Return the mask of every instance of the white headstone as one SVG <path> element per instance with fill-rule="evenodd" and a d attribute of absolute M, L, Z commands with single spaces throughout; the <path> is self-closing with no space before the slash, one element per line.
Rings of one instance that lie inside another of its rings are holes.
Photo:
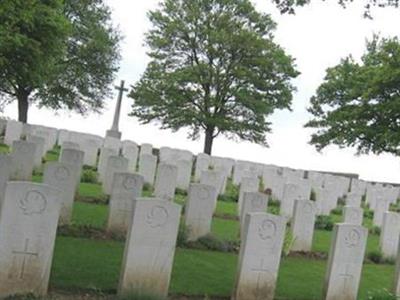
<path fill-rule="evenodd" d="M 81 178 L 81 174 L 84 160 L 84 152 L 79 150 L 71 149 L 64 149 L 60 154 L 59 161 L 68 164 L 75 166 L 78 171 L 78 173 L 76 176 L 77 183 L 79 183 Z"/>
<path fill-rule="evenodd" d="M 118 291 L 119 296 L 123 296 L 139 294 L 151 297 L 155 297 L 166 298 L 167 297 L 179 225 L 181 208 L 178 204 L 158 199 L 154 199 L 138 198 L 134 203 L 132 223 L 127 236 L 121 273 Z"/>
<path fill-rule="evenodd" d="M 99 181 L 102 182 L 103 182 L 106 175 L 106 170 L 108 159 L 111 156 L 116 156 L 118 155 L 118 151 L 116 149 L 108 148 L 103 148 L 105 147 L 101 148 L 100 153 L 97 170 L 98 170 L 99 177 Z"/>
<path fill-rule="evenodd" d="M 32 173 L 34 168 L 34 160 L 36 152 L 36 147 L 35 143 L 24 141 L 14 141 L 13 143 L 11 155 L 12 159 L 12 170 L 11 179 L 15 180 L 26 181 L 30 181 L 32 177 Z"/>
<path fill-rule="evenodd" d="M 191 184 L 189 188 L 188 195 L 188 201 L 185 208 L 185 224 L 188 228 L 189 231 L 188 236 L 188 240 L 195 240 L 202 236 L 206 235 L 210 232 L 211 228 L 211 224 L 212 218 L 214 211 L 215 203 L 217 196 L 217 192 L 215 187 L 207 185 L 199 184 Z"/>
<path fill-rule="evenodd" d="M 237 209 L 238 207 L 238 215 L 241 216 L 241 209 L 242 209 L 244 193 L 249 192 L 258 192 L 260 183 L 258 177 L 242 177 L 239 189 L 239 195 Z"/>
<path fill-rule="evenodd" d="M 139 150 L 138 146 L 132 142 L 128 141 L 124 141 L 123 144 L 122 151 L 122 155 L 126 158 L 128 159 L 129 163 L 128 167 L 128 171 L 133 173 L 136 172 L 137 162 L 138 158 Z"/>
<path fill-rule="evenodd" d="M 6 185 L 9 180 L 11 176 L 12 168 L 12 161 L 11 156 L 4 154 L 0 154 L 0 212 L 4 198 Z"/>
<path fill-rule="evenodd" d="M 60 204 L 58 200 L 59 191 L 47 185 L 24 182 L 11 182 L 7 184 L 5 199 L 1 212 L 0 220 L 0 298 L 18 294 L 32 294 L 38 296 L 46 295 L 48 286 L 56 232 L 60 209 Z"/>
<path fill-rule="evenodd" d="M 12 146 L 14 141 L 16 141 L 20 140 L 22 133 L 23 127 L 23 123 L 16 121 L 12 120 L 8 120 L 7 123 L 4 140 L 4 143 L 9 146 Z"/>
<path fill-rule="evenodd" d="M 377 198 L 375 203 L 375 207 L 373 215 L 373 224 L 376 226 L 380 227 L 382 226 L 383 218 L 383 214 L 387 211 L 389 210 L 390 205 L 390 201 L 389 201 L 386 199 L 381 198 Z"/>
<path fill-rule="evenodd" d="M 280 210 L 280 214 L 285 217 L 289 219 L 293 217 L 294 204 L 296 200 L 307 200 L 303 198 L 302 197 L 302 192 L 299 186 L 298 185 L 289 183 L 290 184 L 285 184 L 284 189 L 283 197 L 281 201 Z"/>
<path fill-rule="evenodd" d="M 396 258 L 398 250 L 400 231 L 400 214 L 393 212 L 385 212 L 383 218 L 383 223 L 381 232 L 380 237 L 380 248 L 382 253 L 385 258 Z"/>
<path fill-rule="evenodd" d="M 311 251 L 312 247 L 313 236 L 314 230 L 316 211 L 315 202 L 308 200 L 296 200 L 294 205 L 294 209 L 293 218 L 291 225 L 291 229 L 293 237 L 293 244 L 290 250 L 297 251 Z"/>
<path fill-rule="evenodd" d="M 128 170 L 128 159 L 125 158 L 120 156 L 110 156 L 108 159 L 105 170 L 105 175 L 102 184 L 103 193 L 107 195 L 111 195 L 112 186 L 114 178 L 114 174 L 117 173 L 127 172 Z"/>
<path fill-rule="evenodd" d="M 346 195 L 346 205 L 348 206 L 357 207 L 361 207 L 362 197 L 362 195 L 358 193 L 354 192 L 351 192 Z"/>
<path fill-rule="evenodd" d="M 265 213 L 248 213 L 245 218 L 245 233 L 240 248 L 237 277 L 233 299 L 238 300 L 256 300 L 261 299 L 270 300 L 274 299 L 275 288 L 277 279 L 281 255 L 285 233 L 286 220 L 282 217 Z"/>
<path fill-rule="evenodd" d="M 195 169 L 195 180 L 198 181 L 200 180 L 202 172 L 208 170 L 210 165 L 210 161 L 211 161 L 209 154 L 199 153 L 196 158 Z"/>
<path fill-rule="evenodd" d="M 61 162 L 50 162 L 46 163 L 43 176 L 43 183 L 56 188 L 60 191 L 59 196 L 59 201 L 61 205 L 61 209 L 60 213 L 59 224 L 62 225 L 69 224 L 71 221 L 74 199 L 75 194 L 77 187 L 78 180 L 77 179 L 80 173 L 78 167 L 74 165 Z"/>
<path fill-rule="evenodd" d="M 180 189 L 184 190 L 188 190 L 191 179 L 192 167 L 192 161 L 181 159 L 177 161 L 178 174 L 177 177 L 177 187 Z"/>
<path fill-rule="evenodd" d="M 144 178 L 144 182 L 151 185 L 154 185 L 155 176 L 157 164 L 157 156 L 149 154 L 142 154 L 144 155 L 140 155 L 139 162 L 139 171 L 138 169 L 139 174 L 143 176 Z"/>
<path fill-rule="evenodd" d="M 36 146 L 36 148 L 34 160 L 34 167 L 39 168 L 41 167 L 42 163 L 42 159 L 44 156 L 46 152 L 45 149 L 45 139 L 42 137 L 32 135 L 28 135 L 27 137 L 27 141 L 30 142 L 34 143 Z"/>
<path fill-rule="evenodd" d="M 343 209 L 343 223 L 354 224 L 352 225 L 357 225 L 361 226 L 363 222 L 363 209 L 359 207 L 349 206 L 345 206 Z"/>
<path fill-rule="evenodd" d="M 367 240 L 368 230 L 361 226 L 341 223 L 343 224 L 336 224 L 333 231 L 333 238 L 331 244 L 328 261 L 328 265 L 325 276 L 325 282 L 323 294 L 325 300 L 336 300 L 340 299 L 353 300 L 357 299 L 359 285 Z"/>
<path fill-rule="evenodd" d="M 154 188 L 154 193 L 155 197 L 169 201 L 173 201 L 175 195 L 175 191 L 177 183 L 178 169 L 176 166 L 166 163 L 161 163 L 158 165 Z"/>
<path fill-rule="evenodd" d="M 201 176 L 200 183 L 203 184 L 207 185 L 211 185 L 215 187 L 219 194 L 221 194 L 221 191 L 223 188 L 225 177 L 222 171 L 209 170 L 207 171 L 203 171 Z"/>
<path fill-rule="evenodd" d="M 240 235 L 242 239 L 244 237 L 245 223 L 245 216 L 249 213 L 262 212 L 266 212 L 268 204 L 268 196 L 265 194 L 257 192 L 244 192 L 243 195 L 242 205 L 240 219 L 241 231 Z"/>
<path fill-rule="evenodd" d="M 153 148 L 152 144 L 144 143 L 140 145 L 140 156 L 145 155 L 143 154 L 152 155 L 152 152 Z"/>
<path fill-rule="evenodd" d="M 110 199 L 108 220 L 107 225 L 107 230 L 113 232 L 127 232 L 132 218 L 133 204 L 134 200 L 140 197 L 142 192 L 144 181 L 143 177 L 141 175 L 129 173 L 115 173 Z"/>

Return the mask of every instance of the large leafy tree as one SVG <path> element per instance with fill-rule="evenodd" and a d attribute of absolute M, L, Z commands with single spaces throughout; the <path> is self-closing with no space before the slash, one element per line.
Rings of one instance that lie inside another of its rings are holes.
<path fill-rule="evenodd" d="M 146 42 L 150 50 L 148 54 L 151 59 L 143 76 L 133 87 L 130 95 L 134 100 L 132 115 L 137 117 L 144 123 L 158 121 L 163 129 L 167 128 L 177 130 L 183 127 L 188 128 L 192 139 L 197 139 L 201 132 L 205 133 L 204 152 L 211 154 L 213 139 L 222 133 L 229 138 L 240 139 L 266 145 L 266 133 L 270 131 L 270 124 L 266 119 L 276 109 L 290 108 L 293 87 L 289 81 L 299 73 L 293 68 L 293 60 L 273 40 L 274 23 L 268 15 L 257 12 L 249 0 L 165 0 L 158 9 L 150 12 L 149 17 L 153 27 L 147 34 Z"/>
<path fill-rule="evenodd" d="M 390 7 L 399 8 L 400 0 L 363 0 L 364 4 L 364 17 L 371 18 L 371 8 L 375 7 L 379 7 L 381 8 L 386 7 Z M 305 6 L 311 3 L 311 0 L 273 0 L 279 10 L 283 13 L 287 13 L 294 14 L 297 7 Z M 347 4 L 354 2 L 354 0 L 336 0 L 338 4 L 345 8 L 346 8 Z M 324 1 L 326 0 L 319 0 Z"/>
<path fill-rule="evenodd" d="M 311 143 L 315 145 L 319 150 L 332 143 L 343 147 L 357 147 L 358 153 L 366 153 L 371 152 L 376 153 L 387 152 L 396 155 L 400 155 L 400 44 L 398 38 L 389 38 L 381 39 L 376 36 L 367 43 L 367 48 L 359 63 L 350 56 L 342 60 L 340 64 L 327 70 L 325 79 L 318 89 L 315 96 L 311 100 L 309 112 L 315 117 L 305 125 L 319 130 L 312 135 Z"/>
<path fill-rule="evenodd" d="M 3 104 L 18 100 L 19 121 L 27 122 L 29 105 L 33 103 L 54 109 L 68 109 L 84 113 L 91 110 L 98 111 L 103 107 L 105 97 L 109 92 L 109 86 L 113 80 L 119 58 L 119 50 L 118 45 L 120 38 L 118 31 L 112 26 L 110 10 L 101 0 L 1 0 L 0 5 L 0 96 Z"/>

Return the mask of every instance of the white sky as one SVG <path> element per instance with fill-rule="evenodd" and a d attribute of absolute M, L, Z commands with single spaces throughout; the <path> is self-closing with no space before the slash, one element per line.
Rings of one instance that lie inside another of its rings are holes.
<path fill-rule="evenodd" d="M 373 10 L 374 20 L 362 19 L 363 8 L 361 0 L 344 10 L 333 0 L 326 2 L 314 0 L 312 5 L 297 10 L 297 14 L 281 16 L 268 0 L 253 1 L 258 9 L 270 13 L 278 24 L 276 34 L 276 42 L 280 43 L 290 55 L 296 58 L 297 69 L 302 73 L 295 81 L 298 90 L 294 96 L 292 111 L 278 111 L 272 117 L 273 133 L 268 136 L 270 149 L 246 142 L 233 142 L 219 136 L 214 143 L 213 154 L 223 156 L 274 164 L 296 168 L 358 173 L 363 179 L 379 181 L 400 182 L 400 160 L 388 154 L 378 156 L 370 155 L 354 156 L 355 149 L 340 149 L 336 146 L 328 147 L 320 154 L 308 143 L 312 130 L 302 128 L 311 116 L 306 111 L 309 99 L 321 82 L 326 68 L 337 64 L 341 58 L 350 54 L 359 59 L 365 48 L 365 39 L 370 38 L 374 32 L 386 36 L 399 35 L 400 21 L 400 9 L 385 8 Z M 114 22 L 119 25 L 121 31 L 125 37 L 122 47 L 122 57 L 121 68 L 116 81 L 116 85 L 122 78 L 130 85 L 139 79 L 147 64 L 146 50 L 143 46 L 143 36 L 149 27 L 146 12 L 156 7 L 158 0 L 137 1 L 115 0 L 106 0 L 113 9 Z M 129 98 L 124 98 L 121 116 L 120 129 L 123 133 L 123 139 L 130 139 L 140 143 L 148 142 L 157 147 L 166 146 L 192 150 L 195 154 L 203 150 L 203 139 L 194 142 L 186 139 L 186 133 L 184 129 L 176 133 L 159 130 L 156 125 L 140 125 L 136 119 L 127 116 L 133 101 Z M 31 108 L 29 116 L 30 123 L 93 133 L 103 135 L 111 125 L 115 102 L 115 97 L 108 100 L 107 108 L 102 115 L 92 115 L 82 117 L 74 113 L 64 112 L 55 113 L 45 109 Z M 13 118 L 17 117 L 16 102 L 5 109 L 5 115 Z"/>

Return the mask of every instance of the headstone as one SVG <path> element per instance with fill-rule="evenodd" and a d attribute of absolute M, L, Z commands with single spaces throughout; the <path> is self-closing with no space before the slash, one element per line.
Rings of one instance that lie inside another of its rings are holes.
<path fill-rule="evenodd" d="M 78 173 L 76 176 L 77 183 L 79 183 L 81 178 L 81 174 L 83 165 L 84 157 L 84 152 L 79 150 L 71 149 L 64 149 L 60 155 L 59 160 L 59 162 L 61 162 L 75 166 L 78 171 Z"/>
<path fill-rule="evenodd" d="M 81 150 L 80 147 L 81 146 L 77 143 L 68 141 L 65 141 L 61 146 L 61 153 L 64 149 L 68 149 Z"/>
<path fill-rule="evenodd" d="M 24 182 L 11 182 L 7 184 L 5 198 L 1 212 L 0 219 L 0 298 L 4 298 L 16 294 L 32 294 L 36 296 L 44 296 L 47 292 L 56 233 L 57 225 L 60 209 L 58 190 L 47 185 Z"/>
<path fill-rule="evenodd" d="M 27 181 L 31 180 L 34 167 L 34 160 L 36 152 L 36 147 L 35 143 L 24 141 L 14 141 L 13 143 L 11 155 L 12 159 L 12 169 L 11 178 L 12 180 Z"/>
<path fill-rule="evenodd" d="M 400 214 L 393 212 L 385 212 L 383 218 L 383 223 L 381 232 L 380 237 L 380 248 L 382 253 L 385 258 L 394 259 L 396 257 L 398 250 L 400 231 Z"/>
<path fill-rule="evenodd" d="M 396 260 L 396 264 L 394 278 L 392 289 L 392 291 L 398 298 L 400 295 L 400 251 L 397 252 Z M 400 243 L 399 241 L 398 249 L 400 249 Z"/>
<path fill-rule="evenodd" d="M 328 261 L 328 265 L 325 276 L 325 282 L 323 294 L 323 299 L 328 300 L 335 300 L 340 299 L 353 300 L 357 299 L 359 285 L 367 240 L 368 230 L 361 226 L 341 223 L 343 224 L 336 224 L 333 233 L 333 238 L 331 244 Z"/>
<path fill-rule="evenodd" d="M 104 179 L 102 183 L 102 187 L 103 191 L 104 194 L 109 195 L 111 194 L 112 186 L 114 178 L 114 174 L 117 173 L 127 172 L 128 170 L 128 159 L 125 158 L 120 156 L 110 156 L 108 159 L 106 166 Z"/>
<path fill-rule="evenodd" d="M 346 205 L 348 206 L 357 207 L 361 207 L 362 197 L 362 195 L 358 193 L 354 192 L 351 192 L 346 195 Z"/>
<path fill-rule="evenodd" d="M 270 300 L 274 299 L 275 290 L 279 267 L 285 232 L 286 220 L 282 217 L 265 213 L 250 213 L 245 216 L 245 233 L 240 248 L 237 277 L 233 299 L 238 300 L 252 300 L 261 299 Z"/>
<path fill-rule="evenodd" d="M 306 252 L 311 251 L 313 238 L 314 229 L 316 213 L 315 201 L 305 200 L 296 200 L 294 205 L 294 209 L 293 218 L 291 225 L 291 229 L 293 237 L 293 244 L 290 250 L 297 251 L 304 251 Z"/>
<path fill-rule="evenodd" d="M 188 195 L 188 200 L 185 209 L 185 224 L 188 229 L 188 240 L 196 240 L 200 237 L 207 235 L 211 230 L 211 226 L 212 218 L 214 211 L 215 203 L 217 196 L 217 192 L 215 187 L 207 185 L 199 184 L 191 184 L 189 188 Z"/>
<path fill-rule="evenodd" d="M 158 198 L 169 201 L 173 201 L 175 195 L 175 191 L 177 183 L 178 169 L 176 166 L 166 163 L 161 163 L 158 165 L 154 188 L 154 194 L 156 198 Z"/>
<path fill-rule="evenodd" d="M 344 206 L 343 211 L 343 223 L 347 223 L 350 224 L 357 225 L 361 226 L 363 222 L 363 209 L 359 207 L 349 206 Z"/>
<path fill-rule="evenodd" d="M 195 181 L 200 181 L 202 172 L 208 170 L 210 165 L 210 157 L 208 154 L 200 153 L 196 156 L 195 171 L 194 177 L 195 175 Z"/>
<path fill-rule="evenodd" d="M 100 153 L 98 165 L 97 171 L 98 169 L 99 181 L 102 183 L 106 175 L 106 170 L 108 159 L 111 156 L 116 156 L 118 155 L 118 151 L 116 149 L 108 148 L 103 148 L 105 147 L 101 148 Z"/>
<path fill-rule="evenodd" d="M 163 298 L 167 297 L 174 256 L 180 218 L 181 207 L 177 204 L 159 199 L 154 199 L 138 198 L 134 203 L 132 223 L 127 236 L 121 273 L 118 291 L 118 296 L 139 295 L 148 297 Z"/>
<path fill-rule="evenodd" d="M 289 183 L 290 184 L 285 184 L 284 189 L 283 197 L 281 201 L 280 212 L 281 215 L 284 216 L 289 219 L 293 217 L 294 204 L 296 200 L 307 200 L 303 198 L 302 199 L 302 195 L 300 187 L 298 185 Z"/>
<path fill-rule="evenodd" d="M 210 185 L 214 186 L 220 195 L 224 182 L 225 178 L 223 172 L 221 171 L 209 170 L 207 171 L 203 171 L 201 177 L 200 182 L 201 184 Z"/>
<path fill-rule="evenodd" d="M 149 154 L 142 154 L 144 155 L 140 155 L 139 162 L 139 174 L 143 176 L 144 178 L 144 182 L 151 185 L 154 185 L 155 175 L 157 164 L 157 156 Z"/>
<path fill-rule="evenodd" d="M 141 175 L 129 173 L 115 173 L 110 199 L 108 220 L 107 225 L 107 231 L 114 232 L 127 232 L 132 218 L 133 204 L 134 200 L 140 197 L 142 192 L 144 181 L 143 177 Z"/>
<path fill-rule="evenodd" d="M 45 149 L 45 139 L 42 137 L 30 135 L 27 136 L 27 141 L 30 142 L 34 143 L 36 146 L 35 154 L 34 159 L 34 167 L 39 168 L 41 167 L 42 163 L 42 159 L 44 156 L 46 152 Z"/>
<path fill-rule="evenodd" d="M 59 200 L 61 207 L 59 222 L 60 225 L 65 225 L 71 222 L 74 199 L 78 181 L 77 178 L 79 175 L 80 171 L 77 166 L 61 162 L 48 162 L 45 166 L 43 177 L 43 183 L 58 189 L 59 191 Z"/>
<path fill-rule="evenodd" d="M 192 161 L 181 159 L 179 160 L 178 160 L 176 164 L 178 169 L 177 178 L 177 187 L 180 189 L 184 190 L 188 190 L 191 179 L 192 167 Z"/>
<path fill-rule="evenodd" d="M 99 150 L 98 143 L 93 139 L 84 139 L 80 144 L 81 149 L 84 153 L 84 165 L 95 167 L 96 167 L 97 163 L 98 152 Z"/>
<path fill-rule="evenodd" d="M 125 141 L 124 143 L 123 141 L 122 154 L 123 156 L 128 159 L 129 162 L 128 167 L 128 171 L 133 173 L 136 172 L 137 163 L 139 150 L 138 146 L 132 142 Z"/>
<path fill-rule="evenodd" d="M 16 121 L 12 120 L 8 120 L 7 123 L 4 140 L 4 143 L 9 146 L 12 146 L 14 141 L 19 141 L 21 137 L 23 128 L 23 123 Z"/>
<path fill-rule="evenodd" d="M 118 155 L 120 152 L 121 146 L 122 148 L 122 143 L 119 138 L 116 138 L 111 136 L 107 136 L 104 140 L 104 142 L 103 147 L 106 148 L 113 149 L 116 151 L 116 155 Z"/>
<path fill-rule="evenodd" d="M 143 154 L 152 155 L 152 152 L 153 148 L 152 144 L 144 143 L 140 145 L 140 156 L 145 155 Z"/>
<path fill-rule="evenodd" d="M 5 191 L 6 185 L 9 180 L 11 176 L 12 168 L 12 160 L 11 156 L 4 154 L 0 154 L 0 212 L 1 210 L 2 204 L 4 200 Z"/>
<path fill-rule="evenodd" d="M 376 202 L 375 207 L 373 215 L 373 224 L 376 226 L 380 227 L 382 226 L 383 216 L 384 213 L 389 210 L 390 205 L 390 201 L 389 201 L 386 199 L 381 198 L 377 198 L 375 204 Z"/>
<path fill-rule="evenodd" d="M 242 205 L 240 219 L 241 231 L 240 235 L 242 239 L 244 237 L 245 223 L 245 217 L 248 213 L 265 212 L 266 212 L 268 204 L 268 196 L 265 194 L 257 192 L 244 192 L 243 195 Z"/>
<path fill-rule="evenodd" d="M 249 192 L 258 192 L 260 183 L 258 177 L 242 177 L 239 189 L 239 195 L 237 209 L 238 207 L 238 215 L 241 216 L 241 209 L 242 209 L 244 193 Z"/>

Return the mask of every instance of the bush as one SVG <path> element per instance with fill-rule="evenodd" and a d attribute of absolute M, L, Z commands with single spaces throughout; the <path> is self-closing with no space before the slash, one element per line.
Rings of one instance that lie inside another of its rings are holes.
<path fill-rule="evenodd" d="M 225 241 L 218 238 L 211 234 L 209 234 L 202 237 L 200 237 L 197 241 L 197 243 L 204 247 L 205 249 L 213 251 L 228 252 L 235 252 L 237 251 L 239 247 L 239 243 L 237 242 L 229 241 Z"/>
<path fill-rule="evenodd" d="M 367 258 L 374 263 L 379 264 L 383 262 L 383 257 L 382 252 L 374 250 L 376 251 L 372 251 L 367 254 Z"/>
<path fill-rule="evenodd" d="M 331 216 L 324 216 L 320 215 L 316 217 L 315 228 L 316 229 L 320 229 L 330 231 L 333 229 L 334 223 Z"/>
<path fill-rule="evenodd" d="M 239 187 L 233 184 L 231 180 L 229 179 L 227 182 L 227 184 L 225 194 L 221 195 L 218 196 L 218 200 L 221 201 L 232 202 L 236 202 L 238 201 L 239 193 Z"/>
<path fill-rule="evenodd" d="M 81 176 L 81 182 L 88 183 L 96 183 L 98 182 L 97 173 L 95 171 L 88 169 L 84 169 Z"/>
<path fill-rule="evenodd" d="M 331 214 L 338 215 L 342 215 L 343 211 L 343 207 L 342 206 L 338 206 L 340 207 L 337 207 L 331 211 L 333 213 Z"/>
<path fill-rule="evenodd" d="M 370 292 L 368 292 L 368 300 L 398 300 L 399 298 L 385 289 L 381 289 L 383 290 L 378 290 Z"/>
<path fill-rule="evenodd" d="M 373 226 L 373 227 L 369 229 L 369 233 L 375 235 L 380 235 L 381 231 L 381 228 L 377 226 Z"/>
<path fill-rule="evenodd" d="M 368 209 L 367 207 L 365 210 L 364 208 L 364 212 L 363 214 L 364 218 L 367 218 L 372 219 L 373 217 L 373 211 Z"/>
<path fill-rule="evenodd" d="M 345 198 L 341 197 L 338 199 L 338 206 L 345 206 L 346 204 Z"/>

